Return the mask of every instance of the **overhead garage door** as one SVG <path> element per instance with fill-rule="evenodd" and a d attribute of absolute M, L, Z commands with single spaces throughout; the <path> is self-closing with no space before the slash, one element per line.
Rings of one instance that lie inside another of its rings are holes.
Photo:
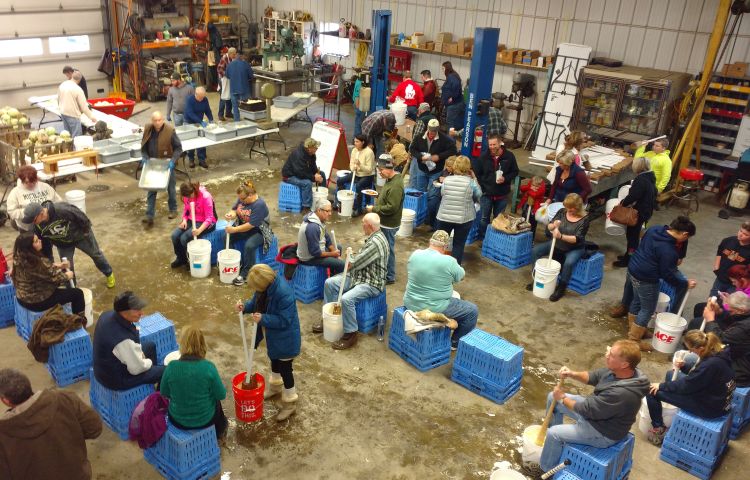
<path fill-rule="evenodd" d="M 29 107 L 28 97 L 33 96 L 56 94 L 58 85 L 65 79 L 61 71 L 65 65 L 70 65 L 81 71 L 87 80 L 89 97 L 105 96 L 110 90 L 106 76 L 96 70 L 106 46 L 103 8 L 101 0 L 36 0 L 32 1 L 8 0 L 0 3 L 0 106 L 7 105 L 23 108 Z"/>

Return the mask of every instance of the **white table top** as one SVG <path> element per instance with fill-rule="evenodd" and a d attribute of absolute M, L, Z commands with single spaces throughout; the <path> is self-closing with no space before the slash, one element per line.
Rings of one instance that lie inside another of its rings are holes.
<path fill-rule="evenodd" d="M 316 103 L 323 100 L 316 96 L 310 97 L 309 103 L 300 105 L 292 109 L 276 107 L 275 105 L 271 105 L 271 121 L 278 123 L 285 123 L 301 112 L 312 106 Z"/>
<path fill-rule="evenodd" d="M 136 124 L 118 117 L 104 113 L 92 107 L 91 110 L 95 118 L 106 122 L 109 128 L 113 130 L 113 137 L 119 137 L 129 135 L 140 131 L 142 127 Z M 28 99 L 31 105 L 42 109 L 59 116 L 60 112 L 57 100 L 57 95 L 37 96 L 33 96 Z M 92 127 L 94 124 L 88 116 L 81 114 L 81 120 L 82 124 L 87 127 Z"/>

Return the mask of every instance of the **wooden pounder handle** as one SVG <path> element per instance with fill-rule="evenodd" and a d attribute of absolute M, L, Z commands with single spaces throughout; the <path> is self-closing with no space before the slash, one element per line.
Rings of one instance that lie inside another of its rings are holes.
<path fill-rule="evenodd" d="M 552 417 L 556 402 L 554 400 L 550 404 L 543 422 L 537 436 L 536 442 L 535 442 L 537 446 L 543 446 L 546 435 L 547 430 Z M 560 379 L 557 384 L 557 388 L 562 387 L 563 383 L 563 379 Z"/>

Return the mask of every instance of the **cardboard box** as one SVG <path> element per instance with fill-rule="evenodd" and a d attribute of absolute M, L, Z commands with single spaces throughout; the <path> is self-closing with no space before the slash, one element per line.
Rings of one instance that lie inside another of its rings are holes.
<path fill-rule="evenodd" d="M 459 54 L 458 47 L 458 43 L 443 43 L 442 53 L 443 52 L 444 53 L 457 55 Z"/>
<path fill-rule="evenodd" d="M 538 50 L 532 50 L 528 52 L 528 55 L 533 59 L 540 57 L 540 51 Z"/>
<path fill-rule="evenodd" d="M 428 50 L 434 50 L 435 48 L 435 42 L 431 41 L 427 41 L 426 43 L 425 41 L 425 49 Z"/>
<path fill-rule="evenodd" d="M 544 57 L 544 66 L 548 66 L 553 64 L 554 62 L 555 57 L 553 55 L 549 55 Z"/>
<path fill-rule="evenodd" d="M 390 44 L 392 45 L 396 45 L 398 40 L 398 34 L 391 34 L 390 37 Z"/>
<path fill-rule="evenodd" d="M 437 52 L 442 52 L 444 44 L 441 42 L 437 41 L 433 43 L 433 50 Z"/>
<path fill-rule="evenodd" d="M 423 48 L 424 45 L 426 41 L 424 34 L 420 32 L 415 32 L 411 37 L 411 45 L 417 48 Z"/>
<path fill-rule="evenodd" d="M 502 53 L 503 52 L 498 51 L 496 55 L 496 63 L 501 63 L 503 62 Z"/>
<path fill-rule="evenodd" d="M 497 48 L 497 51 L 500 52 L 506 50 L 506 45 L 504 44 L 499 44 Z"/>
<path fill-rule="evenodd" d="M 748 64 L 741 62 L 736 62 L 733 64 L 725 64 L 722 69 L 722 74 L 728 76 L 738 77 L 742 77 L 746 76 Z"/>
<path fill-rule="evenodd" d="M 467 38 L 462 38 L 458 40 L 457 45 L 458 43 L 458 51 L 460 55 L 466 52 L 469 52 L 473 49 L 474 39 L 470 37 L 465 37 Z"/>
<path fill-rule="evenodd" d="M 446 32 L 439 32 L 437 35 L 436 39 L 437 42 L 446 43 L 451 43 L 453 39 L 452 37 L 452 33 Z"/>
<path fill-rule="evenodd" d="M 515 48 L 513 49 L 507 49 L 501 52 L 502 63 L 516 63 L 521 61 L 522 55 L 523 50 Z"/>

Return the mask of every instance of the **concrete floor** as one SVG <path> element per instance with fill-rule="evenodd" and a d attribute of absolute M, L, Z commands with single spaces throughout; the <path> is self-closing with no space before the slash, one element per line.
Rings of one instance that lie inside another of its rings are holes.
<path fill-rule="evenodd" d="M 554 373 L 564 364 L 576 370 L 603 367 L 605 347 L 625 335 L 625 322 L 607 317 L 606 308 L 620 298 L 625 271 L 611 269 L 611 262 L 624 248 L 624 237 L 606 236 L 601 218 L 592 224 L 588 238 L 598 243 L 607 258 L 603 288 L 584 297 L 571 293 L 557 303 L 537 300 L 523 288 L 530 278 L 530 266 L 512 271 L 481 258 L 478 244 L 466 248 L 466 280 L 456 287 L 462 297 L 478 304 L 480 312 L 478 327 L 525 347 L 522 389 L 504 405 L 496 405 L 450 381 L 450 364 L 422 374 L 402 360 L 372 335 L 362 337 L 354 350 L 338 352 L 309 329 L 320 316 L 321 302 L 299 306 L 304 348 L 295 362 L 295 375 L 300 396 L 297 414 L 287 423 L 277 424 L 271 418 L 279 410 L 276 401 L 266 402 L 264 420 L 250 425 L 235 422 L 231 390 L 223 407 L 231 420 L 227 444 L 222 450 L 222 472 L 231 472 L 228 478 L 335 479 L 488 478 L 494 462 L 505 460 L 520 464 L 520 436 L 527 425 L 541 423 L 546 395 L 556 381 Z M 151 301 L 148 310 L 161 312 L 180 328 L 190 323 L 199 325 L 207 335 L 209 359 L 215 362 L 229 389 L 232 376 L 243 370 L 242 345 L 232 304 L 247 295 L 247 289 L 221 284 L 215 272 L 208 280 L 193 279 L 184 271 L 172 271 L 169 233 L 177 224 L 166 219 L 166 198 L 160 194 L 156 224 L 145 231 L 140 222 L 146 198 L 133 179 L 134 167 L 122 167 L 78 176 L 77 182 L 59 184 L 59 192 L 81 187 L 87 190 L 87 209 L 99 242 L 116 272 L 117 289 L 106 290 L 103 278 L 82 252 L 77 255 L 80 283 L 93 289 L 95 315 L 110 308 L 115 293 L 130 288 Z M 208 149 L 210 170 L 191 174 L 208 185 L 222 214 L 234 202 L 234 190 L 241 179 L 252 176 L 271 209 L 273 229 L 282 244 L 295 241 L 301 216 L 277 211 L 279 172 L 286 155 L 281 146 L 273 144 L 270 170 L 262 156 L 249 159 L 241 143 Z M 699 233 L 692 239 L 683 272 L 699 280 L 688 307 L 706 297 L 713 278 L 711 267 L 719 239 L 734 234 L 741 219 L 719 220 L 715 200 L 707 194 L 695 218 Z M 121 442 L 106 426 L 101 437 L 88 443 L 95 479 L 160 478 L 133 442 Z M 33 359 L 11 327 L 0 331 L 1 364 L 25 370 L 37 390 L 54 386 L 44 367 Z M 669 478 L 679 480 L 693 477 L 657 459 L 660 451 L 635 430 L 637 440 L 631 479 Z M 406 259 L 415 248 L 424 248 L 430 233 L 421 226 L 410 239 L 397 239 L 397 283 L 388 288 L 389 310 L 401 305 L 406 279 Z M 746 478 L 741 472 L 742 459 L 750 453 L 748 433 L 733 443 L 713 478 L 723 480 Z M 362 241 L 360 222 L 334 216 L 332 223 L 340 242 L 357 247 Z M 666 354 L 645 354 L 642 367 L 651 378 L 661 378 L 669 363 Z M 309 134 L 309 124 L 297 123 L 282 132 L 290 145 Z M 5 251 L 11 251 L 15 232 L 7 227 L 0 229 L 0 241 Z M 256 355 L 258 371 L 267 375 L 269 364 L 263 344 Z M 655 214 L 654 223 L 668 223 L 678 212 L 663 209 Z M 88 402 L 88 382 L 68 386 Z M 343 121 L 351 133 L 351 112 L 346 110 Z M 140 124 L 151 114 L 149 109 L 133 119 Z M 588 389 L 575 385 L 570 391 L 588 393 Z M 323 115 L 320 108 L 310 116 Z"/>

